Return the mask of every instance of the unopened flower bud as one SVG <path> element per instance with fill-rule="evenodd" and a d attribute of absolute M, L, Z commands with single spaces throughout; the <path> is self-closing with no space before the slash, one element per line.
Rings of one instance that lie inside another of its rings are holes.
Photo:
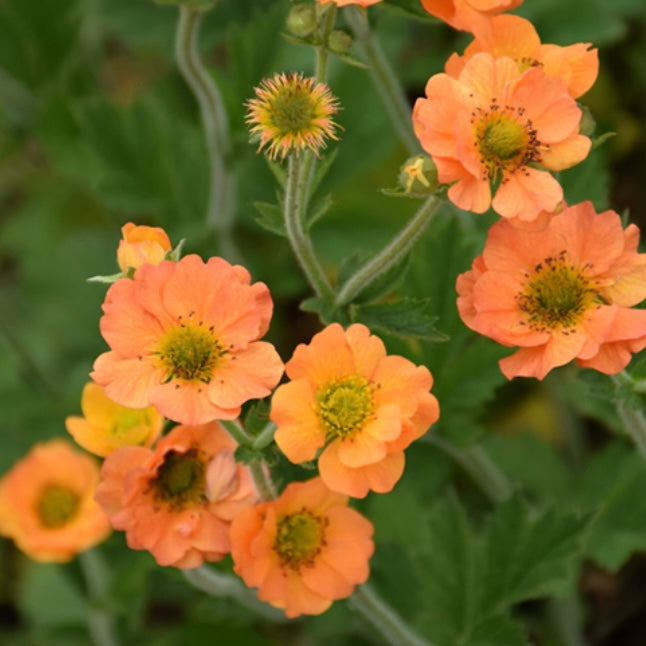
<path fill-rule="evenodd" d="M 155 265 L 164 260 L 166 253 L 170 251 L 172 247 L 169 239 L 164 230 L 160 228 L 128 223 L 122 227 L 122 237 L 117 250 L 117 261 L 121 270 L 126 275 L 131 268 L 135 269 L 141 265 L 146 263 Z"/>
<path fill-rule="evenodd" d="M 596 122 L 594 118 L 590 109 L 585 105 L 578 104 L 582 111 L 582 115 L 580 125 L 580 134 L 589 137 L 593 135 L 596 129 Z"/>
<path fill-rule="evenodd" d="M 438 186 L 437 170 L 433 161 L 429 156 L 422 154 L 410 158 L 405 161 L 400 170 L 399 183 L 406 193 L 427 194 L 431 194 L 435 192 Z"/>
<path fill-rule="evenodd" d="M 345 54 L 353 44 L 353 38 L 348 32 L 341 30 L 333 30 L 329 36 L 327 43 L 329 50 L 337 54 Z"/>
<path fill-rule="evenodd" d="M 304 38 L 312 34 L 317 27 L 316 9 L 313 5 L 307 4 L 297 4 L 289 12 L 286 22 L 286 27 L 291 34 L 300 38 Z"/>

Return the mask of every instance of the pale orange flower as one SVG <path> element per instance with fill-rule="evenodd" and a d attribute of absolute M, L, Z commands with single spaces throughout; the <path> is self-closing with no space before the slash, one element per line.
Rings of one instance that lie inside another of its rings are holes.
<path fill-rule="evenodd" d="M 99 468 L 95 460 L 75 449 L 67 442 L 57 439 L 35 445 L 26 456 L 14 465 L 0 480 L 0 534 L 10 537 L 22 551 L 34 560 L 46 562 L 67 562 L 77 554 L 90 548 L 103 541 L 110 532 L 110 524 L 107 517 L 94 500 L 94 493 L 99 480 Z"/>
<path fill-rule="evenodd" d="M 375 4 L 383 0 L 318 0 L 318 4 L 326 4 L 333 3 L 339 6 L 355 5 L 359 5 L 365 7 Z"/>
<path fill-rule="evenodd" d="M 417 99 L 413 113 L 414 129 L 423 147 L 432 157 L 437 167 L 439 182 L 452 184 L 448 191 L 448 198 L 460 208 L 478 213 L 485 212 L 490 206 L 503 217 L 531 221 L 543 211 L 553 212 L 564 198 L 562 188 L 552 175 L 536 166 L 555 171 L 569 168 L 586 157 L 591 147 L 590 139 L 579 134 L 581 112 L 561 79 L 547 75 L 537 66 L 522 72 L 515 61 L 507 57 L 495 59 L 488 53 L 478 53 L 467 61 L 457 80 L 443 73 L 431 77 L 426 86 L 426 98 Z M 491 182 L 499 185 L 492 200 Z"/>
<path fill-rule="evenodd" d="M 469 31 L 485 27 L 488 21 L 494 16 L 500 13 L 511 10 L 519 6 L 523 0 L 421 0 L 424 8 L 428 13 L 442 20 L 458 30 Z"/>
<path fill-rule="evenodd" d="M 109 288 L 103 306 L 104 314 L 100 322 L 101 332 L 112 350 L 97 357 L 91 378 L 103 387 L 108 398 L 124 406 L 142 408 L 153 405 L 167 418 L 186 424 L 200 424 L 215 419 L 233 419 L 239 416 L 241 404 L 249 399 L 266 397 L 282 376 L 283 365 L 273 346 L 269 343 L 257 341 L 268 329 L 273 306 L 268 289 L 263 283 L 250 284 L 250 275 L 242 266 L 232 266 L 222 258 L 212 258 L 205 264 L 197 255 L 188 255 L 177 262 L 165 261 L 155 266 L 146 263 L 137 269 L 133 279 L 120 279 Z"/>
<path fill-rule="evenodd" d="M 248 470 L 235 462 L 233 455 L 236 444 L 216 422 L 199 426 L 177 426 L 158 442 L 154 450 L 141 447 L 125 447 L 117 449 L 108 455 L 101 470 L 102 483 L 97 487 L 96 500 L 109 516 L 114 528 L 125 531 L 128 545 L 131 549 L 149 550 L 159 565 L 188 569 L 197 567 L 205 561 L 221 560 L 230 550 L 229 530 L 232 519 L 243 509 L 256 502 L 257 494 Z"/>
<path fill-rule="evenodd" d="M 646 309 L 628 309 L 646 299 L 646 254 L 637 253 L 639 231 L 634 224 L 622 231 L 621 218 L 613 210 L 597 214 L 589 201 L 565 209 L 552 217 L 546 229 L 539 232 L 521 230 L 502 220 L 490 229 L 483 253 L 474 262 L 471 270 L 459 276 L 457 282 L 459 312 L 466 325 L 506 346 L 520 346 L 518 351 L 500 362 L 501 371 L 510 379 L 516 376 L 543 378 L 551 369 L 576 359 L 579 364 L 609 374 L 616 374 L 628 364 L 632 353 L 646 347 Z"/>
<path fill-rule="evenodd" d="M 465 49 L 463 56 L 453 53 L 447 62 L 444 70 L 453 78 L 458 78 L 468 60 L 481 51 L 489 53 L 495 58 L 506 57 L 514 59 L 522 71 L 530 67 L 539 66 L 547 75 L 559 77 L 566 85 L 571 96 L 577 98 L 589 90 L 597 78 L 599 65 L 597 48 L 591 50 L 591 43 L 579 43 L 564 47 L 552 44 L 542 44 L 538 34 L 530 21 L 515 15 L 502 15 L 491 18 L 485 29 L 476 30 L 474 41 Z"/>
<path fill-rule="evenodd" d="M 90 381 L 84 387 L 81 399 L 81 406 L 83 417 L 73 416 L 67 417 L 65 423 L 68 431 L 80 446 L 97 455 L 104 457 L 113 450 L 121 446 L 134 445 L 150 446 L 161 434 L 164 419 L 155 408 L 134 409 L 121 406 L 115 403 L 106 396 L 102 387 Z"/>
<path fill-rule="evenodd" d="M 172 247 L 166 232 L 162 228 L 139 225 L 129 222 L 122 227 L 122 236 L 117 251 L 117 260 L 121 271 L 125 274 L 145 263 L 158 264 L 163 260 L 166 254 Z"/>
<path fill-rule="evenodd" d="M 402 475 L 404 467 L 404 449 L 423 434 L 440 417 L 437 399 L 429 391 L 432 385 L 432 376 L 425 366 L 417 366 L 401 356 L 387 355 L 383 342 L 360 323 L 352 325 L 346 331 L 335 322 L 313 337 L 309 345 L 298 345 L 285 370 L 291 381 L 279 387 L 273 394 L 270 417 L 277 426 L 275 442 L 291 462 L 300 463 L 314 459 L 321 448 L 318 464 L 321 477 L 329 489 L 355 497 L 363 497 L 371 490 L 381 493 L 390 491 Z"/>
<path fill-rule="evenodd" d="M 350 596 L 356 585 L 364 583 L 369 577 L 369 560 L 374 550 L 372 524 L 360 514 L 347 506 L 347 497 L 328 490 L 319 477 L 305 482 L 295 482 L 288 485 L 279 498 L 244 510 L 234 519 L 231 529 L 232 556 L 236 573 L 241 576 L 248 586 L 258 588 L 258 598 L 284 610 L 290 619 L 303 614 L 317 615 L 328 609 L 333 601 Z"/>

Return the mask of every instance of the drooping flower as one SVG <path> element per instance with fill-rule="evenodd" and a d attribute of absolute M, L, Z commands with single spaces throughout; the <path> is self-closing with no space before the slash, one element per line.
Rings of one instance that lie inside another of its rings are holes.
<path fill-rule="evenodd" d="M 597 48 L 591 49 L 591 43 L 579 43 L 564 47 L 552 44 L 542 44 L 536 30 L 531 22 L 521 17 L 513 15 L 501 15 L 492 18 L 484 29 L 476 29 L 475 38 L 467 47 L 462 56 L 454 52 L 448 60 L 445 67 L 446 73 L 457 79 L 464 68 L 466 62 L 479 52 L 489 52 L 494 58 L 507 57 L 512 58 L 518 64 L 521 71 L 534 67 L 540 67 L 549 76 L 556 76 L 565 83 L 571 96 L 577 98 L 589 90 L 597 78 L 599 65 Z"/>
<path fill-rule="evenodd" d="M 77 554 L 90 548 L 104 540 L 110 532 L 110 524 L 107 517 L 94 500 L 95 489 L 99 479 L 99 468 L 95 460 L 75 449 L 67 442 L 59 439 L 34 445 L 27 455 L 14 465 L 0 480 L 0 534 L 12 538 L 18 547 L 34 560 L 46 562 L 67 562 Z"/>
<path fill-rule="evenodd" d="M 229 530 L 232 519 L 243 509 L 256 502 L 257 494 L 248 470 L 233 459 L 235 443 L 215 421 L 201 426 L 177 426 L 158 442 L 154 450 L 141 447 L 125 447 L 117 449 L 108 455 L 101 470 L 102 481 L 96 491 L 96 499 L 108 515 L 114 528 L 125 531 L 129 548 L 150 551 L 159 565 L 187 569 L 197 567 L 205 561 L 221 560 L 230 550 Z"/>
<path fill-rule="evenodd" d="M 115 403 L 106 396 L 102 387 L 90 381 L 84 387 L 81 399 L 81 406 L 83 417 L 73 416 L 67 417 L 65 423 L 68 431 L 77 443 L 85 449 L 97 455 L 104 457 L 113 450 L 121 446 L 134 445 L 150 446 L 161 434 L 164 419 L 155 408 L 134 409 L 121 406 Z"/>
<path fill-rule="evenodd" d="M 321 477 L 328 488 L 353 497 L 364 497 L 370 490 L 382 493 L 390 491 L 402 475 L 404 467 L 404 449 L 423 434 L 440 417 L 437 401 L 429 391 L 432 385 L 432 376 L 426 367 L 416 365 L 401 356 L 386 355 L 385 345 L 362 324 L 354 324 L 345 331 L 335 322 L 313 337 L 309 345 L 298 345 L 285 370 L 291 381 L 279 387 L 273 395 L 270 416 L 277 426 L 275 442 L 291 462 L 300 463 L 314 459 L 321 448 L 318 464 Z"/>
<path fill-rule="evenodd" d="M 325 147 L 327 138 L 338 139 L 335 133 L 337 126 L 333 119 L 339 108 L 338 100 L 332 95 L 327 85 L 318 82 L 313 78 L 306 78 L 301 74 L 294 72 L 288 76 L 284 73 L 276 74 L 272 78 L 263 80 L 255 90 L 256 97 L 247 101 L 247 114 L 246 119 L 253 139 L 259 140 L 258 151 L 267 146 L 267 153 L 271 159 L 284 159 L 289 152 L 309 149 L 318 155 L 319 150 Z"/>
<path fill-rule="evenodd" d="M 458 310 L 466 325 L 503 345 L 521 348 L 500 362 L 501 371 L 510 379 L 516 376 L 543 378 L 551 369 L 576 359 L 579 364 L 609 374 L 618 373 L 628 364 L 632 353 L 646 347 L 646 310 L 630 308 L 646 298 L 646 254 L 637 253 L 639 231 L 634 224 L 622 231 L 620 216 L 610 210 L 597 215 L 590 201 L 569 207 L 552 218 L 544 231 L 523 231 L 504 221 L 497 222 L 490 230 L 483 254 L 475 260 L 471 269 L 457 278 Z"/>
<path fill-rule="evenodd" d="M 139 225 L 129 222 L 122 227 L 122 236 L 117 251 L 117 262 L 124 276 L 131 270 L 136 268 L 145 263 L 157 265 L 165 258 L 166 253 L 170 251 L 172 247 L 166 232 L 162 228 Z"/>
<path fill-rule="evenodd" d="M 350 596 L 356 585 L 366 582 L 369 575 L 369 561 L 374 549 L 372 540 L 373 526 L 365 517 L 347 506 L 348 498 L 328 490 L 319 477 L 305 482 L 290 483 L 279 498 L 244 510 L 234 519 L 231 529 L 232 554 L 235 572 L 251 587 L 258 587 L 258 598 L 284 610 L 286 615 L 291 618 L 304 614 L 317 615 L 327 610 L 333 601 Z"/>
<path fill-rule="evenodd" d="M 442 20 L 456 29 L 466 31 L 473 31 L 478 28 L 483 28 L 492 17 L 503 12 L 512 10 L 520 5 L 523 0 L 421 0 L 423 7 L 428 13 Z"/>
<path fill-rule="evenodd" d="M 263 283 L 250 284 L 250 275 L 242 266 L 232 266 L 221 258 L 212 258 L 205 264 L 197 255 L 189 255 L 176 262 L 165 261 L 155 266 L 146 263 L 137 269 L 132 280 L 120 279 L 109 288 L 103 306 L 104 314 L 100 322 L 101 332 L 112 350 L 97 357 L 91 378 L 103 387 L 108 398 L 124 406 L 142 408 L 153 405 L 167 418 L 186 424 L 200 424 L 215 419 L 235 419 L 243 402 L 268 395 L 282 375 L 282 362 L 271 343 L 256 341 L 267 332 L 273 305 L 268 289 Z"/>
<path fill-rule="evenodd" d="M 547 75 L 539 66 L 521 71 L 516 62 L 507 57 L 495 59 L 488 53 L 478 53 L 467 61 L 457 80 L 443 73 L 431 77 L 426 86 L 426 98 L 417 99 L 413 113 L 414 128 L 423 148 L 432 156 L 438 170 L 438 180 L 443 183 L 452 183 L 448 191 L 448 199 L 461 208 L 478 213 L 485 212 L 490 206 L 503 217 L 531 221 L 543 211 L 553 212 L 563 198 L 562 188 L 551 174 L 536 167 L 557 171 L 571 167 L 586 157 L 591 147 L 590 139 L 579 134 L 581 112 L 561 79 Z M 499 185 L 492 200 L 492 183 Z"/>

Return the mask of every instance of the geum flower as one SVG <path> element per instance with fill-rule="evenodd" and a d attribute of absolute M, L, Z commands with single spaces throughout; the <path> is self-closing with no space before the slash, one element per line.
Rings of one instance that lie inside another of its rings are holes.
<path fill-rule="evenodd" d="M 438 170 L 438 180 L 443 183 L 452 183 L 448 191 L 448 198 L 460 208 L 478 213 L 484 212 L 491 206 L 500 216 L 527 221 L 534 220 L 542 211 L 553 212 L 563 199 L 563 189 L 551 174 L 536 167 L 556 171 L 566 169 L 583 160 L 590 150 L 591 140 L 579 134 L 581 112 L 561 79 L 546 75 L 541 68 L 535 67 L 522 71 L 513 59 L 505 57 L 494 59 L 489 53 L 478 53 L 467 61 L 457 80 L 443 73 L 431 77 L 426 86 L 426 98 L 417 99 L 413 113 L 414 128 L 423 148 L 432 156 Z M 492 184 L 497 187 L 492 200 Z"/>
<path fill-rule="evenodd" d="M 298 152 L 308 149 L 318 155 L 320 150 L 325 147 L 327 139 L 338 139 L 335 133 L 338 126 L 333 119 L 339 108 L 338 100 L 332 94 L 327 85 L 293 71 L 288 77 L 285 73 L 276 74 L 271 78 L 263 80 L 255 90 L 255 97 L 246 102 L 247 112 L 246 119 L 252 139 L 259 141 L 258 152 L 266 146 L 267 154 L 272 159 L 283 159 L 291 152 Z"/>
<path fill-rule="evenodd" d="M 477 53 L 484 52 L 491 54 L 495 58 L 508 57 L 513 59 L 522 71 L 532 67 L 539 67 L 549 76 L 556 76 L 566 84 L 569 93 L 573 98 L 577 98 L 589 90 L 597 78 L 599 65 L 597 48 L 591 50 L 591 43 L 579 43 L 563 47 L 552 44 L 542 44 L 539 36 L 531 22 L 516 15 L 502 15 L 491 18 L 484 29 L 475 29 L 475 39 L 467 46 L 462 57 L 454 52 L 445 64 L 445 72 L 452 77 L 458 79 L 466 63 Z"/>
<path fill-rule="evenodd" d="M 231 529 L 232 555 L 235 571 L 248 586 L 258 588 L 258 598 L 284 610 L 286 615 L 291 618 L 304 614 L 317 615 L 327 610 L 333 601 L 350 596 L 356 585 L 364 583 L 369 577 L 369 560 L 374 550 L 372 524 L 360 514 L 347 506 L 348 498 L 328 490 L 319 477 L 305 482 L 290 483 L 277 500 L 265 502 L 244 510 L 234 519 Z"/>
<path fill-rule="evenodd" d="M 90 381 L 84 386 L 81 399 L 81 407 L 84 417 L 72 416 L 67 417 L 65 423 L 67 429 L 77 443 L 85 449 L 97 455 L 104 457 L 116 448 L 129 445 L 141 445 L 150 446 L 159 436 L 162 430 L 164 419 L 154 407 L 139 409 L 128 408 L 115 403 L 106 396 L 102 387 Z"/>
<path fill-rule="evenodd" d="M 471 269 L 457 278 L 458 308 L 462 319 L 470 328 L 506 346 L 520 346 L 516 353 L 500 361 L 501 370 L 510 379 L 516 376 L 543 378 L 552 368 L 563 365 L 576 358 L 578 364 L 608 374 L 620 372 L 629 362 L 632 354 L 646 347 L 646 309 L 629 309 L 646 298 L 646 254 L 638 254 L 639 229 L 632 224 L 623 232 L 619 215 L 612 211 L 596 214 L 591 202 L 583 202 L 553 216 L 545 230 L 538 232 L 517 229 L 505 221 L 498 222 L 490 230 L 482 255 L 476 258 Z"/>
<path fill-rule="evenodd" d="M 439 416 L 438 400 L 428 392 L 432 385 L 432 376 L 425 366 L 417 366 L 401 356 L 387 356 L 383 342 L 360 323 L 352 325 L 346 331 L 335 322 L 313 337 L 309 345 L 298 345 L 285 370 L 291 381 L 279 387 L 272 397 L 270 417 L 277 426 L 274 441 L 291 462 L 300 463 L 317 458 L 321 477 L 329 489 L 355 497 L 364 497 L 370 490 L 382 493 L 390 491 L 402 475 L 405 462 L 404 449 L 426 432 Z"/>
<path fill-rule="evenodd" d="M 128 546 L 133 549 L 150 551 L 159 565 L 187 569 L 197 567 L 205 561 L 220 561 L 230 550 L 229 530 L 231 521 L 241 510 L 257 502 L 257 494 L 248 470 L 235 462 L 233 455 L 236 444 L 216 422 L 198 426 L 177 426 L 158 442 L 154 450 L 141 447 L 125 447 L 117 449 L 108 455 L 101 470 L 102 481 L 96 491 L 96 499 L 108 515 L 114 528 L 125 531 Z"/>
<path fill-rule="evenodd" d="M 91 378 L 103 387 L 108 398 L 124 406 L 141 408 L 153 405 L 167 418 L 181 423 L 198 424 L 217 419 L 233 419 L 239 416 L 241 404 L 249 399 L 266 397 L 282 376 L 283 364 L 271 343 L 257 341 L 268 329 L 273 305 L 268 289 L 263 283 L 250 284 L 250 275 L 242 266 L 232 266 L 222 258 L 212 258 L 205 264 L 197 255 L 188 255 L 176 263 L 165 261 L 155 266 L 146 263 L 137 269 L 132 280 L 120 279 L 109 288 L 103 306 L 104 314 L 100 322 L 101 332 L 112 350 L 97 357 Z"/>
<path fill-rule="evenodd" d="M 18 547 L 34 560 L 48 562 L 67 562 L 77 554 L 90 548 L 103 541 L 111 531 L 108 518 L 94 500 L 95 489 L 99 481 L 99 467 L 94 459 L 77 450 L 68 442 L 57 439 L 35 445 L 26 456 L 16 463 L 0 481 L 0 534 L 12 538 Z"/>
<path fill-rule="evenodd" d="M 514 9 L 521 4 L 523 0 L 421 0 L 424 10 L 447 23 L 456 29 L 466 31 L 473 31 L 479 28 L 485 28 L 490 19 L 497 14 Z"/>

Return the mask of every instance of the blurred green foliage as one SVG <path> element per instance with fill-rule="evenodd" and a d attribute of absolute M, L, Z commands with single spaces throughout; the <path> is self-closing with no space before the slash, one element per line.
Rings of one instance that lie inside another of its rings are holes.
<path fill-rule="evenodd" d="M 212 255 L 217 242 L 205 223 L 208 163 L 196 103 L 172 62 L 176 9 L 141 0 L 6 0 L 0 3 L 0 406 L 0 475 L 39 440 L 64 435 L 64 417 L 78 412 L 81 389 L 95 357 L 106 348 L 97 329 L 104 287 L 84 282 L 87 276 L 113 273 L 120 227 L 128 220 L 165 227 L 174 242 L 187 238 L 186 251 Z M 489 340 L 473 335 L 458 319 L 453 286 L 481 248 L 491 216 L 473 217 L 446 206 L 433 222 L 400 275 L 390 277 L 399 297 L 419 302 L 415 340 L 387 336 L 388 347 L 430 367 L 443 416 L 433 431 L 466 448 L 481 441 L 518 490 L 513 498 L 495 509 L 444 453 L 422 440 L 409 449 L 406 475 L 390 496 L 373 495 L 357 504 L 376 524 L 375 584 L 399 612 L 439 646 L 514 646 L 528 643 L 528 626 L 535 644 L 559 644 L 547 607 L 520 603 L 550 594 L 594 594 L 576 579 L 594 566 L 616 573 L 636 550 L 646 550 L 645 467 L 626 442 L 609 438 L 618 425 L 606 383 L 565 370 L 541 383 L 506 383 L 495 363 L 506 351 Z M 254 279 L 268 283 L 277 305 L 270 335 L 285 359 L 320 326 L 315 317 L 298 309 L 310 294 L 284 239 L 258 225 L 256 203 L 275 204 L 276 181 L 265 161 L 247 141 L 243 104 L 262 77 L 279 70 L 313 71 L 313 52 L 279 38 L 289 0 L 224 0 L 205 19 L 200 47 L 227 104 L 233 133 L 235 170 L 240 178 L 235 238 Z M 629 209 L 633 221 L 644 223 L 645 186 L 646 6 L 642 0 L 527 0 L 517 12 L 533 20 L 544 41 L 565 44 L 583 40 L 601 47 L 600 81 L 583 100 L 592 110 L 600 132 L 618 133 L 578 167 L 560 174 L 568 202 L 592 200 L 597 208 Z M 113 536 L 102 549 L 110 565 L 112 584 L 104 604 L 117 615 L 125 644 L 185 645 L 224 644 L 380 643 L 379 637 L 342 602 L 323 616 L 274 627 L 228 601 L 210 599 L 190 588 L 176 571 L 157 570 L 149 554 L 127 551 L 123 536 Z M 364 70 L 333 59 L 329 83 L 344 105 L 339 120 L 345 131 L 317 195 L 327 212 L 311 226 L 315 245 L 331 277 L 385 243 L 415 211 L 415 201 L 387 198 L 379 189 L 394 186 L 405 154 Z M 30 564 L 5 540 L 0 545 L 0 642 L 5 645 L 87 645 L 88 601 L 79 566 Z M 424 83 L 467 38 L 434 20 L 416 20 L 405 11 L 408 0 L 392 0 L 369 10 L 375 29 L 411 100 L 423 93 Z M 589 632 L 603 646 L 646 642 L 643 626 L 634 641 L 611 641 L 617 617 L 588 614 Z M 355 306 L 358 320 L 378 316 L 382 302 Z M 621 572 L 615 580 L 618 602 L 622 602 Z M 277 463 L 276 472 L 291 473 L 288 465 Z"/>

